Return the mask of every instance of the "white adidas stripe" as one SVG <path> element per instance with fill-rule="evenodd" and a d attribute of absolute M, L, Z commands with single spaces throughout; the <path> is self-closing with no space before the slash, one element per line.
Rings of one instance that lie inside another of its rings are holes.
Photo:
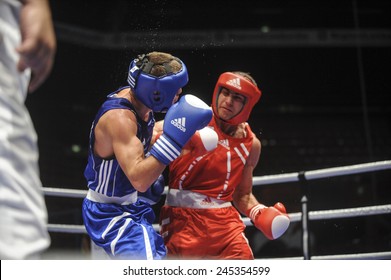
<path fill-rule="evenodd" d="M 246 160 L 242 154 L 237 147 L 234 148 L 235 152 L 239 155 L 239 157 L 244 165 L 245 165 L 246 161 Z"/>
<path fill-rule="evenodd" d="M 240 84 L 240 80 L 239 78 L 235 78 L 233 79 L 232 79 L 228 81 L 227 80 L 227 84 L 232 86 L 241 90 L 242 89 Z"/>
<path fill-rule="evenodd" d="M 171 161 L 172 161 L 178 157 L 180 153 L 180 151 L 175 147 L 162 135 L 161 135 L 157 141 L 156 140 L 155 146 L 158 150 L 160 152 L 168 159 Z"/>
<path fill-rule="evenodd" d="M 101 165 L 99 170 L 98 185 L 95 191 L 106 195 L 108 187 L 109 179 L 113 164 L 113 160 L 109 160 L 109 161 L 104 160 Z"/>

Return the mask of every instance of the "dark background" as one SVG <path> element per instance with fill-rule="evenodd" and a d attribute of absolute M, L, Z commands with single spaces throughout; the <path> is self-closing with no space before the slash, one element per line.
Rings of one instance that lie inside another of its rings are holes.
<path fill-rule="evenodd" d="M 53 72 L 45 84 L 35 93 L 28 97 L 27 102 L 39 136 L 41 178 L 45 187 L 51 187 L 87 190 L 83 174 L 85 165 L 89 130 L 94 115 L 107 94 L 126 84 L 127 68 L 131 59 L 138 54 L 155 50 L 169 52 L 181 58 L 188 67 L 190 82 L 183 90 L 210 102 L 216 80 L 221 72 L 239 70 L 250 72 L 264 93 L 253 111 L 249 123 L 262 142 L 262 154 L 253 176 L 280 174 L 391 159 L 391 75 L 391 2 L 379 0 L 323 1 L 196 1 L 59 0 L 50 2 L 58 41 L 58 48 Z M 391 215 L 379 215 L 365 217 L 312 221 L 310 225 L 312 255 L 321 255 L 391 251 Z M 391 171 L 381 171 L 309 181 L 309 210 L 339 209 L 391 203 Z M 295 221 L 283 237 L 272 243 L 253 227 L 247 227 L 246 233 L 257 258 L 301 256 L 301 224 Z M 300 212 L 301 187 L 299 183 L 286 183 L 253 188 L 258 200 L 269 206 L 280 200 L 286 205 L 288 212 Z M 81 224 L 81 199 L 61 198 L 46 196 L 50 224 Z M 88 237 L 84 235 L 51 232 L 52 244 L 50 251 L 68 250 L 88 254 Z M 163 201 L 154 208 L 157 214 Z"/>

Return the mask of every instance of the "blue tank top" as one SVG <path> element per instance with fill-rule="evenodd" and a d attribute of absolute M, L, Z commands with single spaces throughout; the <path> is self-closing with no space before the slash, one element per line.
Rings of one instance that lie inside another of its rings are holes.
<path fill-rule="evenodd" d="M 84 172 L 89 188 L 101 194 L 111 197 L 113 196 L 120 197 L 127 195 L 136 191 L 124 173 L 115 157 L 111 159 L 104 159 L 94 154 L 94 145 L 95 139 L 94 132 L 96 125 L 103 114 L 112 109 L 127 109 L 133 112 L 137 119 L 137 135 L 144 147 L 144 155 L 148 152 L 152 136 L 153 129 L 155 122 L 153 113 L 151 112 L 146 122 L 141 119 L 137 114 L 132 104 L 127 99 L 115 97 L 115 94 L 127 87 L 123 87 L 110 94 L 99 110 L 92 124 L 90 133 L 89 142 L 88 162 Z"/>

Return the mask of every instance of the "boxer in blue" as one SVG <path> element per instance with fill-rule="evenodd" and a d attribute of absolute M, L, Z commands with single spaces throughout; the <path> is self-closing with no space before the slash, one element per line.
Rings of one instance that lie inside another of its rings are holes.
<path fill-rule="evenodd" d="M 145 55 L 140 55 L 130 63 L 128 78 L 129 86 L 121 88 L 110 94 L 99 110 L 92 124 L 90 135 L 88 162 L 84 173 L 87 181 L 89 190 L 83 202 L 82 213 L 85 226 L 93 243 L 109 257 L 115 259 L 163 259 L 167 254 L 162 238 L 154 229 L 152 224 L 156 218 L 151 206 L 143 196 L 152 201 L 159 198 L 164 188 L 164 180 L 161 174 L 169 163 L 178 157 L 182 148 L 195 132 L 208 124 L 212 116 L 212 109 L 201 100 L 192 95 L 185 95 L 177 102 L 184 86 L 188 83 L 188 75 L 185 63 L 168 53 L 152 52 Z M 152 138 L 155 121 L 153 112 L 165 112 L 163 132 L 155 142 Z"/>

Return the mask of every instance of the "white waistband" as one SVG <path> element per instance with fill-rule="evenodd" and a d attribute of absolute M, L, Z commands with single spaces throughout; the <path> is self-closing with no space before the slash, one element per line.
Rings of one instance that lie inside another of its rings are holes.
<path fill-rule="evenodd" d="M 190 191 L 186 190 L 170 189 L 169 190 L 166 197 L 166 205 L 176 207 L 193 208 L 198 209 L 219 208 L 223 208 L 232 206 L 231 202 L 223 201 L 218 199 L 212 198 L 203 194 Z"/>
<path fill-rule="evenodd" d="M 109 197 L 105 195 L 96 192 L 90 189 L 89 189 L 87 193 L 87 194 L 86 198 L 92 201 L 100 203 L 112 203 L 124 205 L 128 205 L 136 202 L 138 197 L 136 191 L 128 195 L 127 195 L 120 197 Z"/>

